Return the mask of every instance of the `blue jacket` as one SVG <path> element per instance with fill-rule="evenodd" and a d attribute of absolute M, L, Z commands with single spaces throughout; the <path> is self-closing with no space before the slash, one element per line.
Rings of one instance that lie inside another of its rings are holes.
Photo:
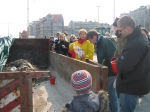
<path fill-rule="evenodd" d="M 66 104 L 65 108 L 64 109 L 63 107 L 61 112 L 110 112 L 109 106 L 109 102 L 107 93 L 104 91 L 102 90 L 98 92 L 98 94 L 93 93 L 92 91 L 87 94 L 85 94 L 78 96 L 74 96 L 73 100 L 70 103 Z"/>
<path fill-rule="evenodd" d="M 74 112 L 98 112 L 100 106 L 99 102 L 99 98 L 98 95 L 97 95 L 93 93 L 94 94 L 87 94 L 79 96 L 74 96 L 74 97 L 73 101 L 69 104 L 65 106 L 68 108 L 68 110 L 72 110 Z"/>

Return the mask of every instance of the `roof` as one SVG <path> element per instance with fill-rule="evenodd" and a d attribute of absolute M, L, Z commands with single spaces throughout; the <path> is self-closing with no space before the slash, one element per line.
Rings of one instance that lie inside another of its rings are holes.
<path fill-rule="evenodd" d="M 55 22 L 59 22 L 59 18 L 63 19 L 62 20 L 62 22 L 64 22 L 62 14 L 50 14 L 50 13 L 46 16 L 42 18 L 40 19 L 42 20 L 37 21 L 36 25 L 38 25 L 42 23 L 46 20 L 48 15 L 53 15 L 51 16 L 53 16 L 51 21 L 52 23 Z"/>
<path fill-rule="evenodd" d="M 52 18 L 51 22 L 58 22 L 60 17 L 62 20 L 62 22 L 64 22 L 62 14 L 53 14 L 53 20 Z"/>
<path fill-rule="evenodd" d="M 22 34 L 25 34 L 23 35 L 27 34 L 27 31 L 23 30 Z"/>

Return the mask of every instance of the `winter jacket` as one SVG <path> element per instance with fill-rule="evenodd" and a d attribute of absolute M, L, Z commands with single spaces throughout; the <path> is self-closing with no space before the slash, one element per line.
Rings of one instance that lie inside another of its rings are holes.
<path fill-rule="evenodd" d="M 123 48 L 126 42 L 126 38 L 123 38 L 122 36 L 118 38 L 117 39 L 116 46 L 116 50 L 114 56 L 116 57 L 120 55 Z"/>
<path fill-rule="evenodd" d="M 117 78 L 116 84 L 116 88 L 119 93 L 125 93 L 135 95 L 143 95 L 147 94 L 150 90 L 150 52 L 149 43 L 147 39 L 142 35 L 141 30 L 140 28 L 135 28 L 135 29 L 132 34 L 131 34 L 126 37 L 127 41 L 127 42 L 124 47 L 120 56 L 117 61 L 117 67 L 119 71 L 119 74 Z"/>
<path fill-rule="evenodd" d="M 80 47 L 84 52 L 84 53 L 85 58 L 84 59 L 79 58 L 77 54 L 75 54 L 75 59 L 83 61 L 85 61 L 85 59 L 86 58 L 93 60 L 94 52 L 94 44 L 92 43 L 88 40 L 87 40 L 81 44 L 77 41 L 70 44 L 69 46 L 69 50 L 73 50 L 74 52 L 74 45 Z"/>
<path fill-rule="evenodd" d="M 107 93 L 103 91 L 99 91 L 99 93 L 97 94 L 93 94 L 95 93 L 91 92 L 88 94 L 83 95 L 79 96 L 74 96 L 74 99 L 70 102 L 72 103 L 66 104 L 66 105 L 63 109 L 62 107 L 62 112 L 108 112 L 110 111 L 109 106 L 109 102 Z"/>
<path fill-rule="evenodd" d="M 65 41 L 61 41 L 57 43 L 59 44 L 56 45 L 56 53 L 57 53 L 67 56 L 68 54 L 69 44 L 70 43 Z M 67 48 L 63 48 L 62 45 L 65 45 L 66 47 Z"/>
<path fill-rule="evenodd" d="M 103 66 L 104 65 L 108 67 L 108 76 L 114 76 L 117 75 L 113 73 L 112 70 L 110 62 L 112 57 L 113 57 L 116 49 L 116 45 L 110 38 L 105 36 L 101 36 L 98 42 L 97 47 L 97 55 L 98 63 L 102 64 L 103 62 Z"/>
<path fill-rule="evenodd" d="M 52 51 L 52 47 L 54 43 L 54 41 L 51 41 L 50 44 L 50 51 Z"/>

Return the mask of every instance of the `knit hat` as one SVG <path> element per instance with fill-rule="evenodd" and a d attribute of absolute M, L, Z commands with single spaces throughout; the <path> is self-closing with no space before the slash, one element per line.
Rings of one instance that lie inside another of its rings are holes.
<path fill-rule="evenodd" d="M 88 71 L 84 70 L 81 70 L 77 71 L 72 74 L 71 81 L 70 82 L 75 91 L 79 94 L 81 94 L 89 92 L 90 88 L 91 90 L 92 84 L 92 79 L 91 75 Z"/>

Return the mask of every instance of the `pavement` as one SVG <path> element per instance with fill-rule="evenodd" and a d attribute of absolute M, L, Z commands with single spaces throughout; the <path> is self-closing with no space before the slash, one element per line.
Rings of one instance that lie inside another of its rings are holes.
<path fill-rule="evenodd" d="M 148 94 L 143 96 L 138 99 L 137 105 L 135 111 L 136 112 L 150 112 L 150 93 Z M 93 60 L 97 62 L 97 57 L 95 53 Z"/>
<path fill-rule="evenodd" d="M 135 111 L 136 112 L 150 112 L 150 92 L 149 94 L 142 96 L 144 97 L 139 98 Z"/>
<path fill-rule="evenodd" d="M 65 106 L 66 103 L 70 102 L 73 98 L 74 95 L 76 95 L 75 91 L 73 89 L 57 72 L 51 68 L 50 67 L 51 74 L 56 77 L 56 81 L 55 85 L 51 85 L 49 81 L 47 81 L 43 82 L 38 85 L 34 87 L 33 88 L 33 105 L 34 111 L 32 112 L 61 112 L 61 108 Z M 138 102 L 136 108 L 134 112 L 150 112 L 150 93 L 148 94 L 143 96 L 138 99 Z M 95 54 L 94 56 L 94 61 L 98 62 L 97 61 L 97 58 Z"/>

